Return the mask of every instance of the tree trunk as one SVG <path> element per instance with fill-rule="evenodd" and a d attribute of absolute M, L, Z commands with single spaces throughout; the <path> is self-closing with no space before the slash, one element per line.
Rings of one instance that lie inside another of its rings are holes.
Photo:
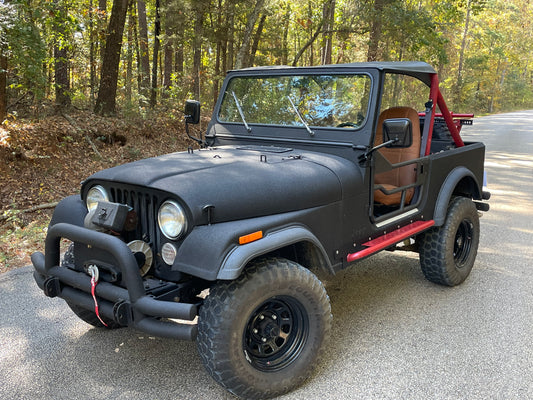
<path fill-rule="evenodd" d="M 183 75 L 184 69 L 184 52 L 183 45 L 180 44 L 176 50 L 175 55 L 175 61 L 174 70 L 177 75 L 181 77 Z"/>
<path fill-rule="evenodd" d="M 222 48 L 222 43 L 224 40 L 224 36 L 225 30 L 222 23 L 222 0 L 218 0 L 218 9 L 216 33 L 216 39 L 217 37 L 216 46 L 216 51 L 214 72 L 213 87 L 213 104 L 215 104 L 219 94 L 220 76 Z"/>
<path fill-rule="evenodd" d="M 55 34 L 54 45 L 54 68 L 55 90 L 55 105 L 60 108 L 68 107 L 71 103 L 71 100 L 69 94 L 70 89 L 69 68 L 67 45 L 68 41 L 66 37 L 65 27 L 64 25 L 67 18 L 68 11 L 65 5 L 60 5 L 58 0 L 55 1 L 56 12 L 53 25 Z"/>
<path fill-rule="evenodd" d="M 228 42 L 227 37 L 228 31 L 227 27 L 224 31 L 224 37 L 221 41 L 220 58 L 221 67 L 220 67 L 222 72 L 226 72 L 228 69 L 227 58 L 229 57 L 227 56 Z"/>
<path fill-rule="evenodd" d="M 150 80 L 150 65 L 149 56 L 148 35 L 148 31 L 146 11 L 146 6 L 144 0 L 137 0 L 137 6 L 139 30 L 139 42 L 140 60 L 138 60 L 139 64 L 140 78 L 140 84 L 139 91 L 141 95 L 140 105 L 144 107 L 149 96 Z"/>
<path fill-rule="evenodd" d="M 125 94 L 126 104 L 131 107 L 132 93 L 133 67 L 133 57 L 134 35 L 134 27 L 136 22 L 135 19 L 133 6 L 134 4 L 132 1 L 129 5 L 128 25 L 127 38 L 126 70 Z"/>
<path fill-rule="evenodd" d="M 291 11 L 290 6 L 290 2 L 283 17 L 283 32 L 281 46 L 281 65 L 288 65 L 288 56 L 289 52 L 288 45 L 288 35 L 290 23 Z"/>
<path fill-rule="evenodd" d="M 132 25 L 133 31 L 133 44 L 136 60 L 136 67 L 137 71 L 136 75 L 136 79 L 138 94 L 141 94 L 140 90 L 142 86 L 141 76 L 140 55 L 140 41 L 138 31 L 138 23 L 137 16 L 138 18 L 136 7 L 136 2 L 132 1 L 132 9 L 134 9 L 133 16 L 134 14 L 135 20 Z"/>
<path fill-rule="evenodd" d="M 318 37 L 321 31 L 322 27 L 324 23 L 324 20 L 321 20 L 315 32 L 311 37 L 298 52 L 294 59 L 292 63 L 292 66 L 296 66 L 300 58 L 308 47 L 312 45 L 312 44 Z"/>
<path fill-rule="evenodd" d="M 168 91 L 172 85 L 173 58 L 174 54 L 173 46 L 173 42 L 171 39 L 167 39 L 167 41 L 164 47 L 164 66 L 163 77 L 164 97 L 168 97 Z"/>
<path fill-rule="evenodd" d="M 377 61 L 379 58 L 379 46 L 381 38 L 382 26 L 382 17 L 384 5 L 384 0 L 375 0 L 373 7 L 373 14 L 371 27 L 370 31 L 369 44 L 367 55 L 367 61 Z"/>
<path fill-rule="evenodd" d="M 235 63 L 236 70 L 245 66 L 246 58 L 249 52 L 253 29 L 261 11 L 263 7 L 265 0 L 257 0 L 255 4 L 254 8 L 248 17 L 247 23 L 243 37 L 241 47 L 237 55 Z"/>
<path fill-rule="evenodd" d="M 55 105 L 61 108 L 67 107 L 72 103 L 69 95 L 70 87 L 69 70 L 67 49 L 62 45 L 56 43 L 54 47 L 54 62 L 55 94 Z"/>
<path fill-rule="evenodd" d="M 96 58 L 97 33 L 95 28 L 94 15 L 93 4 L 93 0 L 90 0 L 88 14 L 89 12 L 89 66 L 90 70 L 89 87 L 89 97 L 91 104 L 94 100 L 96 91 L 96 81 L 97 77 L 96 66 L 97 65 Z"/>
<path fill-rule="evenodd" d="M 193 63 L 192 90 L 195 99 L 200 99 L 201 89 L 200 75 L 201 65 L 201 35 L 203 31 L 203 26 L 202 19 L 198 14 L 194 27 L 194 38 Z"/>
<path fill-rule="evenodd" d="M 118 76 L 118 72 L 124 27 L 125 23 L 128 6 L 128 0 L 114 0 L 111 15 L 107 32 L 107 38 L 103 60 L 99 91 L 95 107 L 95 113 L 103 115 L 110 115 L 116 113 L 116 95 Z"/>
<path fill-rule="evenodd" d="M 200 74 L 201 66 L 202 43 L 203 29 L 203 21 L 205 9 L 205 3 L 201 0 L 196 0 L 194 8 L 195 12 L 193 47 L 193 62 L 192 85 L 192 90 L 195 99 L 200 100 L 201 90 Z"/>
<path fill-rule="evenodd" d="M 254 36 L 252 46 L 247 64 L 246 66 L 253 66 L 255 57 L 257 51 L 264 26 L 267 16 L 266 14 L 263 14 L 260 19 L 256 32 Z"/>
<path fill-rule="evenodd" d="M 96 29 L 97 42 L 95 45 L 99 52 L 98 57 L 99 61 L 95 71 L 96 75 L 101 74 L 101 69 L 103 61 L 105 49 L 106 42 L 107 14 L 107 0 L 98 0 L 98 7 Z M 95 92 L 96 94 L 96 87 Z"/>
<path fill-rule="evenodd" d="M 215 63 L 213 83 L 213 104 L 215 104 L 219 94 L 220 76 L 221 54 L 222 50 L 222 46 L 220 41 L 217 41 L 216 50 Z"/>
<path fill-rule="evenodd" d="M 459 60 L 455 90 L 455 104 L 460 105 L 462 85 L 463 75 L 464 53 L 465 53 L 467 37 L 469 28 L 471 9 L 471 0 L 468 0 L 467 7 L 465 23 L 460 51 Z"/>
<path fill-rule="evenodd" d="M 322 42 L 321 60 L 321 64 L 323 65 L 332 63 L 332 41 L 334 25 L 335 7 L 335 0 L 330 0 L 324 4 L 323 11 L 324 26 Z"/>
<path fill-rule="evenodd" d="M 7 66 L 8 68 L 7 57 L 2 53 L 2 49 L 0 49 L 0 125 L 7 115 Z"/>
<path fill-rule="evenodd" d="M 308 65 L 313 66 L 314 64 L 314 51 L 313 44 L 318 36 L 317 34 L 316 38 L 313 33 L 313 24 L 310 22 L 313 21 L 313 11 L 314 5 L 311 0 L 309 0 L 308 3 L 308 20 L 309 22 L 308 27 L 309 39 L 307 43 L 308 43 L 310 48 Z M 321 25 L 321 29 L 322 29 L 324 21 L 322 18 Z M 316 32 L 319 33 L 319 31 Z"/>
<path fill-rule="evenodd" d="M 160 7 L 160 0 L 155 0 L 155 11 L 154 38 L 153 56 L 152 79 L 152 87 L 150 99 L 150 105 L 153 109 L 157 102 L 157 95 L 158 83 L 157 74 L 158 70 L 157 68 L 159 56 L 160 42 L 159 36 L 161 30 Z"/>
<path fill-rule="evenodd" d="M 234 32 L 235 10 L 235 5 L 232 0 L 229 5 L 228 13 L 227 18 L 228 16 L 228 20 L 227 55 L 227 63 L 226 61 L 227 69 L 233 69 L 234 65 Z"/>

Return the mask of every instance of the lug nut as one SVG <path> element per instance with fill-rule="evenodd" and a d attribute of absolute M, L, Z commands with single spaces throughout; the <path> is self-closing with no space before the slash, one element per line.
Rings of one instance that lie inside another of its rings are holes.
<path fill-rule="evenodd" d="M 253 333 L 257 334 L 258 332 L 258 330 L 257 329 L 253 329 Z"/>
<path fill-rule="evenodd" d="M 262 340 L 262 342 L 266 342 L 267 340 L 267 339 L 263 337 Z"/>

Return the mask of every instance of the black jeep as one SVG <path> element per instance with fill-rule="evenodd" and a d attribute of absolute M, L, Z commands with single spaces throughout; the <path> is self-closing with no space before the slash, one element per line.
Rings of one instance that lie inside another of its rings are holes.
<path fill-rule="evenodd" d="M 98 172 L 82 183 L 81 195 L 65 198 L 56 208 L 47 234 L 45 255 L 36 252 L 32 257 L 37 283 L 47 296 L 63 298 L 75 314 L 91 325 L 112 328 L 130 326 L 153 335 L 197 341 L 199 354 L 212 377 L 230 392 L 242 397 L 272 397 L 292 390 L 309 376 L 330 329 L 332 319 L 328 295 L 315 272 L 333 273 L 382 250 L 399 248 L 419 252 L 423 274 L 432 282 L 452 286 L 464 282 L 474 264 L 480 235 L 478 211 L 488 211 L 489 192 L 483 191 L 485 146 L 481 143 L 463 142 L 459 133 L 462 126 L 472 124 L 472 114 L 450 114 L 440 91 L 434 68 L 423 62 L 382 62 L 298 68 L 286 67 L 261 67 L 228 72 L 205 137 L 193 137 L 202 147 L 136 162 Z M 200 122 L 200 103 L 186 102 L 186 126 Z M 60 260 L 60 239 L 66 238 L 72 243 Z"/>

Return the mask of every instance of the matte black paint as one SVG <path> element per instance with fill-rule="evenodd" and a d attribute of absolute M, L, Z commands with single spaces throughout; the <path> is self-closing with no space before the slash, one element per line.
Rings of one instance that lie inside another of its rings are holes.
<path fill-rule="evenodd" d="M 147 238 L 154 252 L 154 278 L 171 281 L 197 292 L 217 279 L 234 280 L 252 259 L 264 255 L 282 252 L 285 257 L 306 261 L 305 267 L 323 269 L 332 273 L 347 266 L 346 256 L 364 248 L 363 243 L 417 220 L 435 220 L 436 225 L 443 224 L 450 196 L 463 195 L 482 201 L 484 147 L 483 143 L 465 143 L 466 147 L 456 148 L 452 141 L 439 136 L 432 147 L 439 152 L 419 159 L 419 190 L 408 214 L 390 213 L 380 218 L 373 216 L 372 162 L 362 164 L 358 160 L 373 142 L 380 104 L 384 72 L 401 73 L 415 77 L 429 85 L 435 71 L 426 63 L 366 63 L 303 68 L 277 67 L 253 68 L 230 72 L 222 88 L 222 94 L 230 78 L 239 75 L 308 74 L 316 73 L 333 74 L 365 73 L 372 78 L 368 116 L 365 124 L 357 129 L 316 128 L 312 137 L 304 127 L 254 125 L 250 134 L 242 124 L 217 122 L 219 98 L 206 134 L 208 148 L 146 159 L 95 173 L 83 183 L 80 196 L 69 196 L 56 207 L 47 237 L 46 256 L 36 252 L 32 258 L 39 286 L 57 295 L 89 309 L 88 277 L 82 270 L 90 256 L 96 263 L 117 265 L 122 277 L 117 284 L 102 281 L 99 295 L 103 296 L 103 314 L 117 320 L 112 311 L 120 299 L 130 302 L 133 313 L 132 324 L 139 329 L 165 336 L 193 338 L 195 331 L 156 323 L 154 317 L 168 316 L 167 305 L 147 300 L 134 256 L 126 245 L 127 240 Z M 87 211 L 84 201 L 88 191 L 96 183 L 113 193 L 124 193 L 137 196 L 133 201 L 146 206 L 142 229 L 150 231 L 123 232 L 121 238 L 82 228 Z M 167 199 L 178 201 L 187 215 L 188 229 L 185 235 L 174 241 L 166 239 L 157 228 L 156 216 L 159 206 Z M 59 239 L 64 236 L 75 240 L 80 259 L 72 269 L 59 267 Z M 166 265 L 159 254 L 162 245 L 169 242 L 177 248 L 177 256 L 172 266 Z M 239 245 L 239 236 L 262 230 L 263 238 L 247 245 Z M 312 249 L 312 254 L 295 254 L 303 249 Z"/>

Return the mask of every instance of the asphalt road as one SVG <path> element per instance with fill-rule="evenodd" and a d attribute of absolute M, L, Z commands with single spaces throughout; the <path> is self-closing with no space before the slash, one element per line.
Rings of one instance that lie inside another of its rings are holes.
<path fill-rule="evenodd" d="M 286 399 L 506 399 L 533 399 L 533 184 L 533 110 L 480 118 L 463 132 L 466 140 L 484 140 L 487 145 L 488 186 L 492 193 L 491 210 L 481 218 L 482 235 L 477 261 L 469 279 L 457 288 L 445 288 L 427 282 L 421 273 L 416 255 L 407 253 L 383 253 L 356 265 L 328 280 L 326 285 L 332 304 L 334 323 L 325 358 L 317 367 L 315 375 L 301 388 L 281 398 Z M 195 343 L 156 338 L 128 329 L 112 331 L 94 329 L 77 319 L 60 299 L 47 299 L 37 288 L 27 267 L 0 275 L 0 399 L 232 399 L 205 372 L 196 351 Z"/>

